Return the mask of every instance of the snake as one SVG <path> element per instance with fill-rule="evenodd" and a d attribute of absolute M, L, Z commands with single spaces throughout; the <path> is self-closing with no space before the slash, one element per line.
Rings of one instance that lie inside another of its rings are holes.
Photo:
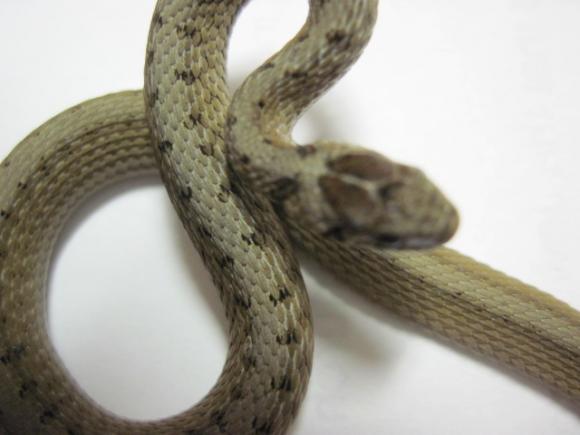
<path fill-rule="evenodd" d="M 144 90 L 121 92 L 86 101 L 52 118 L 21 141 L 0 164 L 0 434 L 285 434 L 298 412 L 307 387 L 312 366 L 313 328 L 308 297 L 292 245 L 296 245 L 380 307 L 419 324 L 451 342 L 528 376 L 576 406 L 580 403 L 580 314 L 562 301 L 446 247 L 439 246 L 452 236 L 458 225 L 458 212 L 420 170 L 396 162 L 363 147 L 328 141 L 299 145 L 290 136 L 295 122 L 358 59 L 370 37 L 376 20 L 377 0 L 310 0 L 309 18 L 294 38 L 246 79 L 232 97 L 225 83 L 225 53 L 233 24 L 247 0 L 159 0 L 153 15 L 146 54 Z M 200 402 L 180 414 L 157 421 L 130 421 L 104 410 L 84 393 L 65 369 L 51 343 L 47 326 L 47 276 L 54 246 L 68 217 L 86 197 L 106 186 L 140 174 L 159 172 L 179 217 L 215 281 L 229 325 L 229 349 L 220 379 Z"/>

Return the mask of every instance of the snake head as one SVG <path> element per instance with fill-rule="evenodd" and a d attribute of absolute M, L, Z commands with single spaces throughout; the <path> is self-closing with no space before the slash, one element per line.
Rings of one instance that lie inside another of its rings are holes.
<path fill-rule="evenodd" d="M 446 242 L 456 231 L 459 220 L 457 211 L 435 185 L 429 181 L 422 171 L 412 167 L 396 163 L 375 152 L 360 148 L 353 148 L 327 161 L 328 171 L 319 177 L 318 182 L 321 192 L 335 215 L 326 235 L 348 242 L 391 248 L 427 248 Z"/>

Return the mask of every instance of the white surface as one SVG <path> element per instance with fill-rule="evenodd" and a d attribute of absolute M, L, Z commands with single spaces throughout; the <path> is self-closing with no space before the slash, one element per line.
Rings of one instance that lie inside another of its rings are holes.
<path fill-rule="evenodd" d="M 577 271 L 580 209 L 578 165 L 580 161 L 580 2 L 568 0 L 448 0 L 382 1 L 376 32 L 367 52 L 347 77 L 307 115 L 297 131 L 298 139 L 339 138 L 377 148 L 394 158 L 420 166 L 448 193 L 462 212 L 462 227 L 452 246 L 539 287 L 580 308 L 580 276 Z M 182 411 L 203 396 L 217 377 L 225 357 L 227 343 L 220 304 L 198 257 L 188 243 L 158 181 L 142 179 L 100 194 L 78 212 L 63 238 L 52 276 L 51 322 L 55 344 L 73 374 L 96 400 L 115 412 L 134 418 L 158 418 Z M 309 392 L 292 434 L 394 433 L 399 434 L 579 434 L 579 416 L 535 387 L 432 339 L 370 305 L 311 265 L 304 270 L 312 301 L 316 335 L 315 361 Z M 84 99 L 127 88 L 141 88 L 145 40 L 154 1 L 3 0 L 0 4 L 0 158 L 27 133 L 52 115 Z M 306 13 L 306 0 L 255 0 L 244 13 L 234 35 L 230 64 L 233 78 L 238 81 L 297 31 Z"/>

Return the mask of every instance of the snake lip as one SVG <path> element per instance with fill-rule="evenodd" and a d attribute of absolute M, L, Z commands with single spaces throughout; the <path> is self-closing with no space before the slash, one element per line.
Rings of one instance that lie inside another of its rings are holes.
<path fill-rule="evenodd" d="M 404 240 L 402 244 L 398 249 L 415 249 L 419 250 L 422 249 L 428 249 L 433 248 L 441 244 L 441 240 L 436 237 L 412 237 Z"/>
<path fill-rule="evenodd" d="M 379 249 L 396 250 L 419 249 L 427 249 L 435 247 L 442 243 L 440 237 L 432 236 L 402 236 L 391 233 L 383 233 L 374 235 L 365 233 L 358 233 L 352 232 L 348 233 L 344 232 L 341 234 L 342 238 L 337 240 L 344 243 L 361 247 L 371 247 Z"/>
<path fill-rule="evenodd" d="M 386 249 L 406 250 L 409 249 L 427 249 L 435 247 L 441 243 L 440 239 L 436 237 L 423 237 L 419 236 L 413 237 L 400 237 L 389 234 L 381 234 L 375 240 L 375 246 L 379 248 Z"/>

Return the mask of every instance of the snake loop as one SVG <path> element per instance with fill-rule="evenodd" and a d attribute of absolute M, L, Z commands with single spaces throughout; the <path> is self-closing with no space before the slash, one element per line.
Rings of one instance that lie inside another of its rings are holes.
<path fill-rule="evenodd" d="M 245 0 L 160 0 L 155 10 L 147 48 L 145 90 L 118 93 L 87 101 L 60 114 L 28 135 L 0 165 L 0 434 L 96 434 L 283 434 L 294 418 L 305 393 L 312 364 L 312 325 L 308 298 L 288 236 L 358 290 L 383 307 L 414 320 L 458 344 L 502 362 L 544 383 L 576 404 L 580 402 L 580 313 L 550 296 L 446 248 L 402 252 L 384 248 L 430 247 L 449 238 L 457 226 L 457 212 L 421 172 L 359 147 L 331 142 L 297 146 L 290 135 L 295 119 L 355 61 L 370 36 L 376 16 L 376 0 L 311 0 L 308 22 L 290 43 L 248 78 L 231 101 L 225 84 L 225 52 L 231 28 Z M 119 179 L 159 170 L 178 214 L 216 282 L 230 326 L 230 347 L 221 377 L 204 399 L 187 411 L 159 422 L 132 422 L 107 413 L 84 394 L 66 372 L 50 344 L 46 322 L 46 278 L 54 244 L 70 212 L 89 194 Z"/>

